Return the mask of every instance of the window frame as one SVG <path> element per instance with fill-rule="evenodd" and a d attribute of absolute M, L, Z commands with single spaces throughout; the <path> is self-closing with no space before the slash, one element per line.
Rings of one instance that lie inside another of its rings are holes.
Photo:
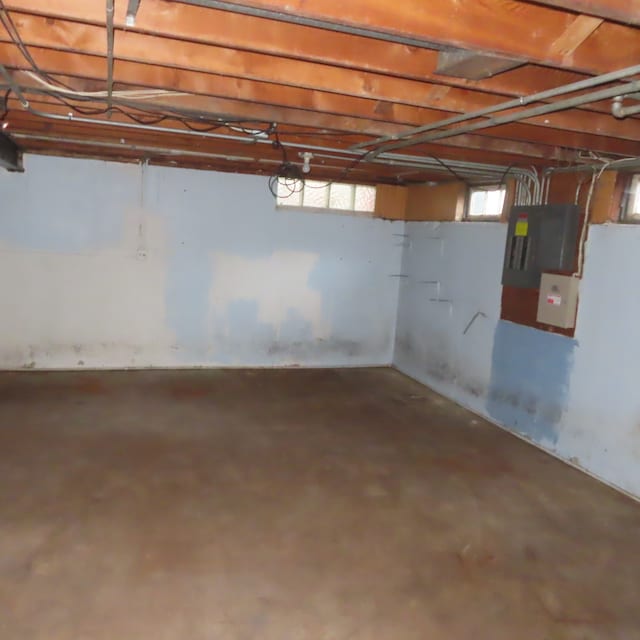
<path fill-rule="evenodd" d="M 303 210 L 309 212 L 328 212 L 347 215 L 374 216 L 377 198 L 377 185 L 344 182 L 313 180 L 306 180 L 301 189 L 299 199 L 293 204 L 287 204 L 286 199 L 276 195 L 276 208 L 284 210 Z M 350 202 L 348 208 L 343 208 L 331 207 L 331 189 L 337 185 L 350 187 Z M 372 188 L 374 197 L 372 209 L 357 209 L 357 190 L 359 187 Z M 327 193 L 324 199 L 326 206 L 304 205 L 305 189 L 313 189 L 323 190 Z M 307 182 L 318 183 L 325 183 L 322 187 L 318 186 L 307 186 Z"/>
<path fill-rule="evenodd" d="M 640 173 L 634 172 L 627 176 L 624 182 L 622 196 L 620 204 L 620 213 L 618 218 L 618 222 L 626 224 L 640 224 L 640 210 L 636 213 L 630 213 L 630 206 L 633 201 L 637 201 L 640 209 Z"/>
<path fill-rule="evenodd" d="M 508 190 L 506 183 L 488 183 L 490 184 L 473 185 L 469 185 L 466 192 L 466 198 L 464 210 L 463 221 L 478 222 L 484 221 L 489 222 L 501 221 L 503 219 Z M 500 191 L 501 189 L 504 193 L 502 203 L 502 207 L 500 213 L 495 215 L 470 215 L 470 206 L 473 193 L 477 191 Z"/>

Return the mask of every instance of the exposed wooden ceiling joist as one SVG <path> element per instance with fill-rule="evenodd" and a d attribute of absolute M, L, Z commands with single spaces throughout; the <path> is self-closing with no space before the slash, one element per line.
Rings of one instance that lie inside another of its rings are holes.
<path fill-rule="evenodd" d="M 629 24 L 640 25 L 640 0 L 531 0 L 538 4 L 547 6 L 600 17 L 609 20 Z"/>
<path fill-rule="evenodd" d="M 435 126 L 446 118 L 494 108 L 505 102 L 626 66 L 640 55 L 640 32 L 633 26 L 612 23 L 598 11 L 610 3 L 605 0 L 581 0 L 592 8 L 568 11 L 541 5 L 558 3 L 521 0 L 446 0 L 382 3 L 372 0 L 315 0 L 250 0 L 246 2 L 142 0 L 133 29 L 125 23 L 128 1 L 115 0 L 113 67 L 114 105 L 125 112 L 114 111 L 110 119 L 103 115 L 106 97 L 93 97 L 91 122 L 82 123 L 77 115 L 59 121 L 58 116 L 88 105 L 72 95 L 44 96 L 49 89 L 27 71 L 32 71 L 31 56 L 52 85 L 62 82 L 77 91 L 104 91 L 109 84 L 105 0 L 0 0 L 14 21 L 15 31 L 0 26 L 0 62 L 11 68 L 14 80 L 27 90 L 30 103 L 53 115 L 49 119 L 25 112 L 15 95 L 9 101 L 9 129 L 23 138 L 25 146 L 51 152 L 51 137 L 60 136 L 60 152 L 129 159 L 153 146 L 153 159 L 163 163 L 263 172 L 283 158 L 270 144 L 254 144 L 244 159 L 232 152 L 247 140 L 193 139 L 181 120 L 164 122 L 155 130 L 126 129 L 134 146 L 125 151 L 118 147 L 122 129 L 108 123 L 129 123 L 136 103 L 122 98 L 122 89 L 160 90 L 144 103 L 146 110 L 205 123 L 245 120 L 271 132 L 275 122 L 283 144 L 336 148 L 338 158 L 317 167 L 330 178 L 350 164 L 347 147 L 382 136 L 396 137 L 425 125 Z M 640 118 L 614 119 L 609 99 L 506 124 L 456 135 L 407 148 L 403 154 L 418 158 L 436 156 L 451 162 L 483 163 L 494 166 L 571 163 L 590 152 L 611 158 L 637 155 L 640 150 Z M 437 51 L 422 46 L 430 43 L 502 55 L 525 62 L 519 68 L 478 82 L 436 75 Z M 360 180 L 394 182 L 427 176 L 430 170 L 373 163 L 369 155 L 351 171 Z M 262 18 L 245 14 L 252 7 L 262 9 Z M 353 26 L 372 37 L 348 34 Z M 266 10 L 284 14 L 268 20 Z M 317 26 L 295 24 L 301 17 Z M 18 46 L 20 38 L 26 44 L 28 55 Z M 189 155 L 192 148 L 202 150 L 198 157 Z M 545 101 L 555 102 L 562 98 L 545 96 Z M 290 149 L 295 160 L 300 146 Z M 0 89 L 10 85 L 0 78 Z M 218 6 L 212 10 L 195 4 Z"/>
<path fill-rule="evenodd" d="M 447 140 L 447 145 L 468 150 L 474 161 L 481 161 L 472 150 L 484 151 L 486 157 L 495 161 L 495 153 L 510 155 L 509 161 L 513 161 L 513 156 L 519 155 L 533 159 L 570 162 L 577 155 L 568 149 L 596 149 L 603 153 L 622 154 L 626 155 L 636 153 L 638 142 L 602 137 L 580 132 L 565 133 L 564 143 L 566 148 L 561 148 L 551 143 L 547 132 L 526 124 L 514 124 L 494 128 L 489 136 L 457 136 Z M 392 131 L 399 131 L 398 127 L 359 118 L 335 116 L 325 112 L 315 113 L 309 110 L 282 109 L 249 102 L 242 102 L 199 95 L 158 97 L 152 102 L 145 101 L 144 107 L 152 106 L 159 109 L 166 107 L 179 107 L 195 113 L 215 112 L 232 114 L 236 117 L 243 117 L 248 120 L 282 122 L 302 127 L 320 127 L 335 132 L 347 132 L 371 135 Z M 38 88 L 38 84 L 29 78 L 17 74 L 23 85 Z M 433 145 L 434 153 L 444 153 L 445 157 L 449 156 L 442 145 Z M 54 102 L 57 112 L 66 114 L 69 110 Z M 349 143 L 355 143 L 361 140 L 348 136 Z M 432 120 L 438 117 L 431 115 Z M 117 72 L 116 78 L 121 79 Z"/>
<path fill-rule="evenodd" d="M 605 23 L 580 46 L 568 61 L 562 52 L 554 51 L 552 44 L 560 39 L 576 20 L 576 15 L 541 6 L 510 0 L 436 0 L 426 3 L 422 0 L 407 0 L 395 3 L 391 2 L 373 3 L 368 0 L 351 0 L 345 3 L 334 0 L 316 0 L 312 3 L 301 0 L 252 0 L 248 2 L 228 2 L 237 5 L 252 6 L 292 18 L 305 17 L 347 26 L 362 26 L 375 31 L 412 37 L 428 43 L 489 52 L 525 61 L 590 73 L 597 73 L 628 66 L 629 60 L 640 59 L 640 41 L 634 28 L 621 25 Z M 203 4 L 215 6 L 215 1 L 211 2 L 204 0 Z M 616 46 L 602 46 L 615 41 Z"/>
<path fill-rule="evenodd" d="M 264 55 L 215 49 L 199 44 L 172 41 L 170 46 L 159 38 L 137 33 L 123 33 L 117 38 L 116 51 L 118 58 L 116 69 L 119 81 L 150 86 L 172 86 L 176 89 L 262 103 L 279 102 L 281 106 L 298 105 L 320 114 L 346 114 L 410 126 L 434 122 L 447 116 L 447 112 L 462 113 L 502 103 L 501 97 L 472 90 L 391 78 L 378 74 L 355 75 L 347 70 L 287 59 L 274 59 Z M 96 26 L 80 25 L 66 21 L 56 21 L 54 28 L 40 17 L 21 17 L 18 21 L 29 35 L 28 44 L 36 44 L 31 53 L 48 72 L 84 74 L 94 78 L 104 76 L 104 63 L 79 53 L 76 47 L 83 46 L 86 52 L 96 56 L 106 56 L 103 30 Z M 633 122 L 615 120 L 609 115 L 578 111 L 570 113 L 556 113 L 529 120 L 532 125 L 579 132 L 590 131 L 595 134 L 625 139 L 640 139 L 640 133 Z M 13 66 L 26 66 L 21 53 L 7 45 L 0 47 L 0 54 Z M 320 115 L 318 126 L 327 126 Z M 278 114 L 266 119 L 279 119 Z M 44 47 L 57 49 L 48 52 Z M 131 62 L 144 64 L 135 67 Z"/>
<path fill-rule="evenodd" d="M 151 35 L 203 43 L 220 47 L 223 55 L 227 49 L 258 53 L 298 60 L 304 60 L 349 69 L 375 72 L 396 77 L 436 83 L 440 86 L 459 86 L 478 89 L 485 93 L 496 93 L 502 97 L 526 95 L 578 80 L 585 76 L 571 72 L 527 66 L 507 74 L 480 81 L 472 81 L 437 75 L 438 53 L 427 49 L 419 49 L 342 34 L 327 34 L 321 30 L 269 21 L 162 0 L 146 0 L 135 28 Z M 32 20 L 29 13 L 14 13 L 17 23 L 41 46 L 74 48 L 74 43 L 81 48 L 87 42 L 98 42 L 102 48 L 99 52 L 104 54 L 104 37 L 95 38 L 90 31 L 69 30 L 69 20 L 76 25 L 84 23 L 99 25 L 104 21 L 104 12 L 98 3 L 81 4 L 71 0 L 52 0 L 48 2 L 31 2 L 27 0 L 12 0 L 11 4 L 21 12 L 27 7 L 38 11 L 38 15 L 57 18 L 54 23 L 49 19 Z M 123 15 L 116 5 L 116 25 L 125 28 Z M 352 90 L 375 84 L 363 76 L 364 82 L 352 86 Z M 251 65 L 253 60 L 248 57 L 241 69 Z M 178 43 L 172 41 L 172 48 L 179 47 Z M 195 51 L 186 49 L 185 56 Z M 332 45 L 327 46 L 328 36 Z"/>
<path fill-rule="evenodd" d="M 468 136 L 462 136 L 455 139 L 450 147 L 439 145 L 422 146 L 416 153 L 418 157 L 435 156 L 448 160 L 457 158 L 461 149 L 465 150 L 466 159 L 471 162 L 501 164 L 523 163 L 523 156 L 531 158 L 531 154 L 547 154 L 534 156 L 542 165 L 551 162 L 570 162 L 575 159 L 575 154 L 562 150 L 528 147 L 517 143 L 504 145 L 501 141 L 485 141 Z M 11 116 L 9 132 L 27 132 L 32 131 L 49 132 L 53 130 L 69 134 L 78 129 L 99 139 L 114 138 L 114 133 L 109 129 L 110 122 L 131 122 L 118 113 L 113 114 L 111 119 L 95 116 L 94 120 L 102 119 L 102 126 L 89 126 L 76 119 L 67 119 L 53 123 L 17 111 Z M 166 126 L 182 128 L 185 136 L 170 134 L 165 145 L 169 144 L 177 149 L 189 149 L 195 146 L 212 151 L 219 149 L 226 153 L 246 154 L 252 148 L 263 157 L 281 158 L 280 153 L 269 148 L 247 146 L 251 140 L 244 136 L 239 136 L 235 144 L 189 137 L 189 130 L 175 122 Z M 338 149 L 347 149 L 348 143 L 300 135 L 295 129 L 288 128 L 289 133 L 280 136 L 283 141 L 311 147 L 331 145 Z M 56 103 L 51 99 L 39 96 L 32 100 L 29 96 L 34 108 L 64 117 L 70 109 Z M 119 129 L 117 138 L 135 142 L 146 143 L 158 140 L 158 133 Z M 9 106 L 18 106 L 17 101 L 13 99 Z M 347 157 L 345 163 L 352 162 Z"/>
<path fill-rule="evenodd" d="M 526 68 L 478 82 L 452 77 L 439 77 L 434 73 L 438 63 L 438 51 L 378 41 L 368 38 L 337 33 L 330 34 L 331 46 L 327 47 L 327 34 L 324 30 L 283 23 L 274 23 L 266 20 L 164 0 L 146 0 L 136 20 L 136 30 L 150 34 L 284 57 L 385 74 L 422 81 L 432 80 L 446 85 L 475 87 L 489 93 L 496 93 L 504 96 L 525 95 L 578 80 L 583 76 L 577 73 L 545 68 Z M 104 25 L 104 10 L 100 3 L 79 3 L 74 0 L 39 0 L 7 0 L 6 6 L 25 15 L 31 14 L 99 25 Z M 116 4 L 115 24 L 122 29 L 126 28 L 125 18 Z M 55 29 L 56 23 L 49 22 L 49 26 Z M 20 20 L 20 14 L 15 13 L 16 20 Z"/>

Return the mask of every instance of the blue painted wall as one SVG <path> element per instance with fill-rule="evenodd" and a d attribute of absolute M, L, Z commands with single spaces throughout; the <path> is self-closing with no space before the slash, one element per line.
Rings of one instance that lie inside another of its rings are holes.
<path fill-rule="evenodd" d="M 403 257 L 403 270 L 408 276 L 401 285 L 394 364 L 401 370 L 452 399 L 618 487 L 640 497 L 640 393 L 636 390 L 640 374 L 640 340 L 637 327 L 640 316 L 640 296 L 636 295 L 640 261 L 640 228 L 633 225 L 593 225 L 589 231 L 575 340 L 500 320 L 501 273 L 506 227 L 499 223 L 407 223 L 408 244 Z M 450 308 L 428 300 L 433 297 L 424 280 L 439 280 L 441 297 L 452 300 Z M 467 330 L 468 323 L 478 311 L 483 312 Z"/>
<path fill-rule="evenodd" d="M 258 366 L 303 365 L 307 366 L 388 365 L 392 359 L 399 280 L 388 277 L 399 271 L 402 249 L 395 234 L 402 233 L 403 223 L 358 216 L 278 210 L 263 177 L 35 156 L 27 156 L 25 174 L 0 173 L 0 288 L 5 310 L 0 321 L 0 363 L 1 367 Z"/>
<path fill-rule="evenodd" d="M 491 378 L 486 407 L 487 414 L 496 421 L 541 444 L 553 446 L 557 444 L 562 418 L 568 404 L 569 380 L 573 365 L 574 340 L 505 321 L 499 321 L 495 329 L 491 367 Z"/>

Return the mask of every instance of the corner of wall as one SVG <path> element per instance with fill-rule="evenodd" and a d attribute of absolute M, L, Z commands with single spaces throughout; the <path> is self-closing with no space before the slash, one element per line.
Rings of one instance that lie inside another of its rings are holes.
<path fill-rule="evenodd" d="M 391 335 L 391 348 L 389 356 L 389 366 L 395 367 L 397 340 L 397 334 L 403 284 L 404 278 L 398 278 L 398 284 L 396 292 L 395 309 L 393 316 L 393 325 Z M 398 268 L 398 275 L 405 275 L 405 257 L 408 249 L 409 241 L 407 230 L 407 222 L 403 220 L 398 222 L 399 228 L 399 233 L 401 234 L 402 246 Z"/>

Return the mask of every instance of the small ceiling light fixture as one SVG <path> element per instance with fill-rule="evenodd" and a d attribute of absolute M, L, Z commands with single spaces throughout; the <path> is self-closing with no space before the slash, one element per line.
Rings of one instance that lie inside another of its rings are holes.
<path fill-rule="evenodd" d="M 299 155 L 303 160 L 302 173 L 306 174 L 310 173 L 311 169 L 310 162 L 314 155 L 310 152 L 300 152 Z"/>

